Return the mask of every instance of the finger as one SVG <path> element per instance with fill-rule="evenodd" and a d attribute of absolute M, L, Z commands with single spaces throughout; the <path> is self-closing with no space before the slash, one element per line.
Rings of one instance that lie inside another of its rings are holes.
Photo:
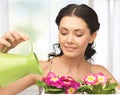
<path fill-rule="evenodd" d="M 7 41 L 3 39 L 0 39 L 0 45 L 10 47 L 11 45 L 12 44 Z"/>
<path fill-rule="evenodd" d="M 25 34 L 21 33 L 18 34 L 22 37 L 23 40 L 29 40 L 29 36 Z"/>
<path fill-rule="evenodd" d="M 17 32 L 13 31 L 11 33 L 13 37 L 17 40 L 19 40 L 24 41 L 29 39 L 29 36 L 26 35 L 21 32 Z"/>
<path fill-rule="evenodd" d="M 19 35 L 17 34 L 18 33 L 13 31 L 11 32 L 10 33 L 14 39 L 15 41 L 16 39 L 16 41 L 20 39 Z"/>
<path fill-rule="evenodd" d="M 9 43 L 13 43 L 15 40 L 15 39 L 11 34 L 11 32 L 7 32 L 9 33 L 5 33 L 2 38 L 9 42 Z"/>

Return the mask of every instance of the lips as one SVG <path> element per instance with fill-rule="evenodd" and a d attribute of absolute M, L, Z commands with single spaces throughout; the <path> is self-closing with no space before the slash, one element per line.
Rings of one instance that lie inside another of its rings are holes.
<path fill-rule="evenodd" d="M 76 50 L 76 47 L 66 46 L 65 45 L 65 49 L 70 52 L 72 52 Z"/>

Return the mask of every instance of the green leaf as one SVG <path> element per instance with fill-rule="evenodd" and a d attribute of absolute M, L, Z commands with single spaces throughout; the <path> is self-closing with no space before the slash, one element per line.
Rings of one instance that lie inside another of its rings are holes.
<path fill-rule="evenodd" d="M 77 93 L 82 93 L 86 92 L 88 94 L 114 94 L 115 92 L 115 88 L 117 85 L 117 83 L 113 83 L 107 82 L 108 83 L 104 86 L 103 84 L 91 85 L 84 85 L 79 88 L 76 92 Z"/>
<path fill-rule="evenodd" d="M 92 92 L 93 87 L 91 86 L 85 85 L 81 87 L 75 92 L 79 93 L 77 92 L 84 93 L 85 92 L 89 94 L 93 94 L 93 90 Z"/>
<path fill-rule="evenodd" d="M 48 93 L 65 93 L 64 89 L 56 88 L 51 86 L 47 86 L 45 89 L 45 92 Z"/>
<path fill-rule="evenodd" d="M 36 83 L 37 86 L 46 87 L 47 86 L 45 82 L 38 80 Z"/>
<path fill-rule="evenodd" d="M 64 91 L 61 89 L 53 88 L 55 89 L 52 88 L 50 88 L 46 90 L 55 92 Z"/>
<path fill-rule="evenodd" d="M 84 84 L 83 80 L 80 80 L 79 78 L 78 82 L 81 82 L 79 83 Z"/>

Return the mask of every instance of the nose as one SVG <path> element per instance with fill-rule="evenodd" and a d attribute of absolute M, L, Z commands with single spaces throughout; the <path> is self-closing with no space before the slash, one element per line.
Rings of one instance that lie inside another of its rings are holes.
<path fill-rule="evenodd" d="M 73 40 L 73 35 L 71 34 L 69 34 L 67 39 L 67 43 L 71 44 L 72 42 L 73 44 L 74 38 Z"/>

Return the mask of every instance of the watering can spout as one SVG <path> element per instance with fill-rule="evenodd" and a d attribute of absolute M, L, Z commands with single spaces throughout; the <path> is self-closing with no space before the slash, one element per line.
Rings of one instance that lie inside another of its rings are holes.
<path fill-rule="evenodd" d="M 43 74 L 42 73 L 42 72 L 39 62 L 35 53 L 33 52 L 28 55 L 22 55 L 10 54 L 0 53 L 0 86 L 6 86 L 11 83 L 31 73 Z"/>

